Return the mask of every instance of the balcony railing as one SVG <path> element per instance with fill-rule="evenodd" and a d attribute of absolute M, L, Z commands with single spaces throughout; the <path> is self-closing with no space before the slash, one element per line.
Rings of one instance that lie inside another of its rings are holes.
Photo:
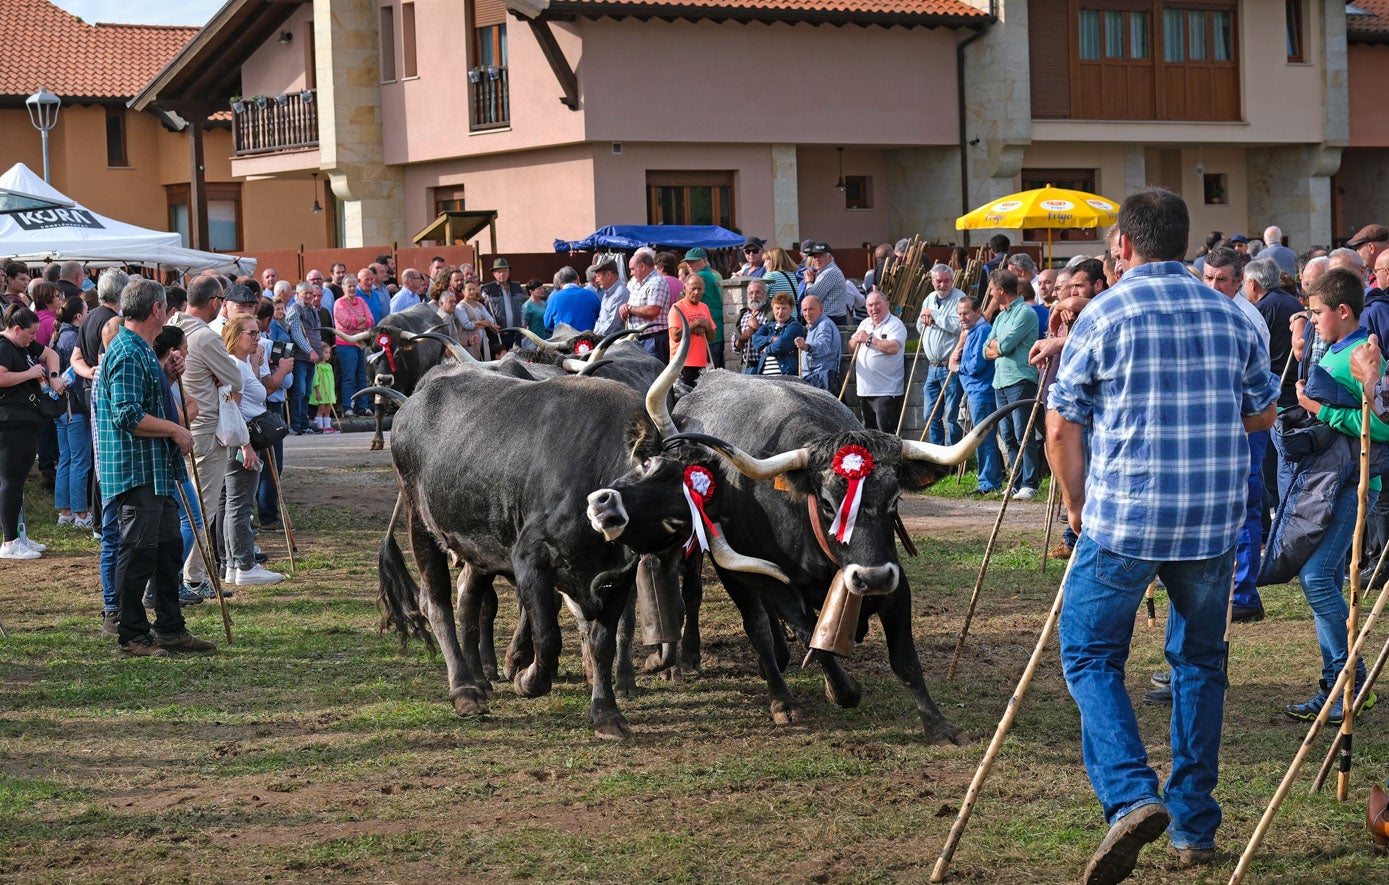
<path fill-rule="evenodd" d="M 498 128 L 510 125 L 509 89 L 507 68 L 494 66 L 474 69 L 468 72 L 471 97 L 470 129 L 474 131 Z"/>
<path fill-rule="evenodd" d="M 269 98 L 251 99 L 233 104 L 233 156 L 245 156 L 318 147 L 319 142 L 316 97 L 316 90 L 306 90 Z"/>

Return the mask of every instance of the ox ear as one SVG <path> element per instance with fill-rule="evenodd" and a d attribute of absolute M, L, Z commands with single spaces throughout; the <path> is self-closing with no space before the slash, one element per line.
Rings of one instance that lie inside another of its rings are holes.
<path fill-rule="evenodd" d="M 902 488 L 908 490 L 922 489 L 933 484 L 943 478 L 951 468 L 927 462 L 914 460 L 902 460 L 897 466 L 897 474 L 899 483 Z"/>
<path fill-rule="evenodd" d="M 631 421 L 626 430 L 625 439 L 625 444 L 632 461 L 639 463 L 649 458 L 656 457 L 662 454 L 662 449 L 659 432 L 649 418 L 643 417 Z"/>

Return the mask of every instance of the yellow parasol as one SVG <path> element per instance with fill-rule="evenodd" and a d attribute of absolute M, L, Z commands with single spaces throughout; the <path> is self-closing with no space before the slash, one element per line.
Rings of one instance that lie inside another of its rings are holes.
<path fill-rule="evenodd" d="M 1021 192 L 992 201 L 957 219 L 957 230 L 1002 229 L 1010 230 L 1043 229 L 1048 230 L 1047 265 L 1051 264 L 1051 231 L 1059 229 L 1091 229 L 1112 224 L 1117 219 L 1118 205 L 1104 197 L 1086 192 L 1056 188 L 1049 184 L 1043 188 Z"/>

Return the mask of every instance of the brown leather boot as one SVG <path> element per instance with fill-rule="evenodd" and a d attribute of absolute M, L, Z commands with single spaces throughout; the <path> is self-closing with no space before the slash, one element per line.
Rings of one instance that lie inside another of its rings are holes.
<path fill-rule="evenodd" d="M 163 648 L 155 644 L 149 635 L 135 636 L 126 642 L 121 644 L 121 648 L 124 654 L 134 657 L 169 657 L 169 652 Z"/>
<path fill-rule="evenodd" d="M 174 652 L 189 652 L 206 653 L 214 651 L 216 647 L 213 643 L 195 638 L 185 630 L 175 634 L 154 634 L 154 642 L 159 648 Z"/>
<path fill-rule="evenodd" d="M 1389 795 L 1377 784 L 1373 784 L 1367 808 L 1366 821 L 1367 827 L 1374 837 L 1376 852 L 1383 853 L 1389 849 Z"/>

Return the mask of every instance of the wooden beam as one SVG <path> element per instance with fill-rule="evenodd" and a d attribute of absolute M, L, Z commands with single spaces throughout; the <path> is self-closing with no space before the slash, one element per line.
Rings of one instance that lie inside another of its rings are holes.
<path fill-rule="evenodd" d="M 554 73 L 564 93 L 561 102 L 571 110 L 578 110 L 578 87 L 576 74 L 559 46 L 547 20 L 529 20 L 528 23 Z"/>
<path fill-rule="evenodd" d="M 189 244 L 192 249 L 211 251 L 210 244 L 205 172 L 203 130 L 204 119 L 200 119 L 197 114 L 187 121 L 190 154 L 189 223 Z"/>

